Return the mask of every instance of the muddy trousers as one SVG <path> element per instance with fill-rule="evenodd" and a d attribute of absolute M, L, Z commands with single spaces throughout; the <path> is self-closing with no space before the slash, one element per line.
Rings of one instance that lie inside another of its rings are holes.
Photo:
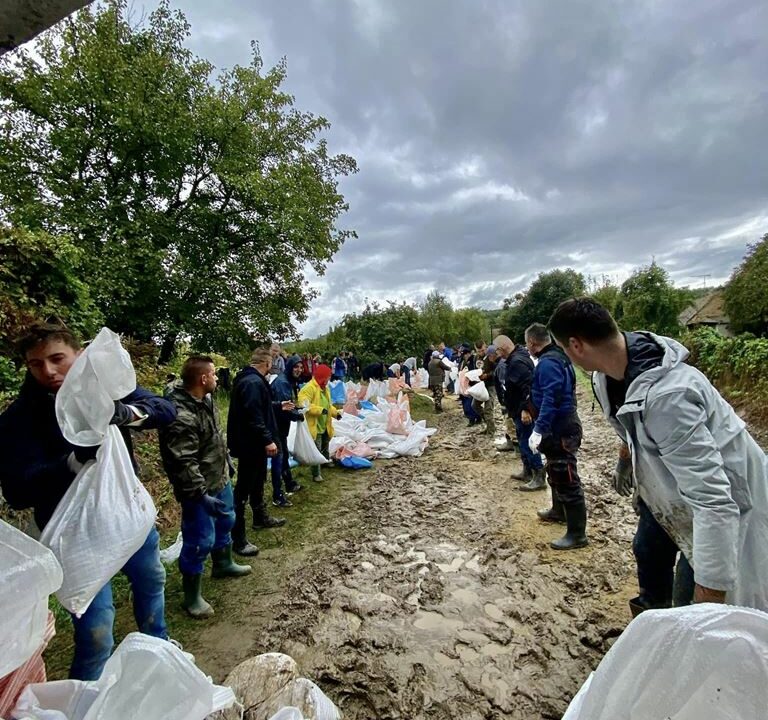
<path fill-rule="evenodd" d="M 548 481 L 552 488 L 553 496 L 565 506 L 572 505 L 578 505 L 584 502 L 584 494 L 577 468 L 577 454 L 582 438 L 582 426 L 576 414 L 557 421 L 552 433 L 543 437 L 539 449 L 546 457 L 546 471 Z"/>
<path fill-rule="evenodd" d="M 267 514 L 264 502 L 264 490 L 267 473 L 267 458 L 265 453 L 255 453 L 240 457 L 238 461 L 238 478 L 234 490 L 235 522 L 232 532 L 232 537 L 235 547 L 241 547 L 246 543 L 245 518 L 245 509 L 247 504 L 251 505 L 254 522 L 258 522 Z"/>
<path fill-rule="evenodd" d="M 198 500 L 188 500 L 181 503 L 182 515 L 181 528 L 183 543 L 179 559 L 179 568 L 183 575 L 199 575 L 203 573 L 205 560 L 212 551 L 219 550 L 232 544 L 231 531 L 235 522 L 232 485 L 229 481 L 221 490 L 209 494 L 213 497 L 222 501 L 226 506 L 226 512 L 213 517 L 207 513 L 204 507 Z"/>
<path fill-rule="evenodd" d="M 540 470 L 543 466 L 543 462 L 540 453 L 533 453 L 530 448 L 529 441 L 534 426 L 532 422 L 527 424 L 523 423 L 519 417 L 514 419 L 514 424 L 517 438 L 519 443 L 520 453 L 524 467 L 534 470 Z"/>
<path fill-rule="evenodd" d="M 145 634 L 164 639 L 169 638 L 164 616 L 165 600 L 164 596 L 166 572 L 159 556 L 159 532 L 153 527 L 142 547 L 129 558 L 122 571 L 130 581 L 133 597 L 133 609 L 138 630 Z M 81 618 L 71 615 L 74 628 L 74 656 L 69 675 L 70 679 L 85 680 L 95 680 L 99 678 L 114 646 L 113 630 L 115 611 L 110 580 L 96 595 Z"/>
<path fill-rule="evenodd" d="M 317 435 L 314 440 L 317 448 L 325 457 L 329 457 L 329 436 L 327 431 Z M 321 476 L 321 465 L 313 465 L 311 468 L 311 476 L 314 478 Z"/>
<path fill-rule="evenodd" d="M 633 551 L 636 560 L 639 589 L 638 603 L 649 609 L 685 606 L 692 603 L 694 586 L 693 570 L 684 555 L 680 552 L 678 560 L 679 548 L 653 516 L 650 510 L 642 500 L 638 498 L 638 524 L 633 543 Z"/>
<path fill-rule="evenodd" d="M 434 402 L 435 409 L 438 411 L 442 411 L 443 385 L 433 384 L 429 386 L 431 391 Z"/>
<path fill-rule="evenodd" d="M 488 388 L 490 396 L 488 400 L 483 402 L 473 401 L 472 406 L 473 410 L 482 418 L 486 425 L 487 431 L 491 434 L 495 433 L 496 428 L 495 415 L 494 417 L 495 407 L 493 394 L 494 390 L 492 387 Z"/>

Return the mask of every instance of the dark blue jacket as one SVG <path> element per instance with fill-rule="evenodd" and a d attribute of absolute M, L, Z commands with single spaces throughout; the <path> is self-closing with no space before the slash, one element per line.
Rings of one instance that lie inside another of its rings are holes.
<path fill-rule="evenodd" d="M 42 530 L 75 477 L 67 465 L 67 458 L 76 448 L 63 437 L 55 415 L 55 396 L 28 375 L 17 398 L 0 417 L 0 485 L 6 501 L 14 509 L 33 508 L 36 524 Z M 138 386 L 134 391 L 123 399 L 123 403 L 132 405 L 148 416 L 139 429 L 149 429 L 167 426 L 176 419 L 176 410 L 174 404 Z M 120 427 L 135 468 L 138 470 L 133 453 L 133 444 L 128 427 Z"/>
<path fill-rule="evenodd" d="M 280 436 L 274 411 L 272 396 L 269 384 L 265 377 L 252 366 L 247 366 L 238 373 L 233 383 L 228 418 L 227 432 L 228 446 L 232 456 L 236 457 L 265 455 L 265 448 L 272 443 L 280 443 Z"/>
<path fill-rule="evenodd" d="M 280 406 L 283 401 L 290 401 L 297 405 L 298 388 L 299 380 L 293 377 L 292 372 L 296 365 L 302 363 L 301 357 L 293 356 L 286 361 L 285 371 L 276 378 L 270 385 L 270 390 L 273 402 L 275 416 L 279 432 L 282 437 L 287 437 L 291 422 L 302 416 L 296 411 L 283 411 Z"/>
<path fill-rule="evenodd" d="M 542 435 L 557 434 L 559 423 L 574 414 L 576 409 L 575 387 L 576 383 L 575 373 L 572 364 L 563 351 L 554 344 L 550 344 L 537 355 L 539 361 L 534 373 L 531 391 L 531 401 L 538 414 L 535 421 L 534 430 Z"/>
<path fill-rule="evenodd" d="M 507 359 L 504 379 L 505 393 L 504 403 L 507 416 L 515 420 L 520 421 L 522 411 L 526 408 L 531 392 L 534 374 L 534 364 L 526 348 L 518 344 Z"/>

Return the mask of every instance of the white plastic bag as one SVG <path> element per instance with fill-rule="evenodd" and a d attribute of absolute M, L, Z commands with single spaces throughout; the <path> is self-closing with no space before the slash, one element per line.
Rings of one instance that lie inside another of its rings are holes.
<path fill-rule="evenodd" d="M 196 667 L 191 657 L 168 641 L 138 633 L 130 633 L 121 643 L 107 662 L 100 678 L 92 683 L 72 680 L 29 685 L 19 699 L 13 717 L 34 720 L 138 720 L 204 720 L 209 714 L 234 705 L 236 699 L 231 689 L 217 686 Z"/>
<path fill-rule="evenodd" d="M 179 532 L 174 543 L 165 548 L 161 549 L 159 552 L 160 560 L 166 564 L 170 564 L 178 560 L 183 546 L 183 537 L 181 532 Z"/>
<path fill-rule="evenodd" d="M 136 389 L 136 376 L 128 353 L 122 346 L 118 335 L 105 327 L 78 357 L 68 372 L 64 382 L 56 395 L 55 406 L 57 420 L 65 439 L 76 445 L 91 446 L 101 443 L 114 412 L 114 401 L 123 398 Z"/>
<path fill-rule="evenodd" d="M 467 391 L 468 395 L 479 402 L 485 402 L 489 400 L 490 396 L 487 387 L 483 381 L 469 387 Z"/>
<path fill-rule="evenodd" d="M 676 609 L 647 611 L 635 618 L 606 655 L 567 710 L 563 720 L 750 720 L 765 717 L 768 704 L 768 614 L 755 610 L 719 604 L 700 604 Z"/>
<path fill-rule="evenodd" d="M 157 512 L 150 495 L 135 475 L 126 446 L 117 426 L 109 426 L 104 442 L 99 448 L 95 462 L 88 462 L 78 474 L 59 503 L 41 535 L 40 541 L 52 550 L 63 570 L 63 584 L 56 594 L 62 605 L 75 614 L 82 614 L 87 609 L 97 592 L 124 566 L 126 562 L 143 544 L 156 519 Z"/>
<path fill-rule="evenodd" d="M 300 464 L 309 465 L 319 465 L 328 463 L 331 461 L 320 452 L 312 438 L 305 422 L 295 423 L 296 427 L 294 443 L 291 452 L 294 457 Z"/>
<path fill-rule="evenodd" d="M 48 613 L 48 596 L 60 587 L 62 580 L 62 569 L 51 551 L 38 542 L 0 519 L 0 622 L 0 678 L 4 677 L 25 663 L 40 647 L 44 638 Z"/>

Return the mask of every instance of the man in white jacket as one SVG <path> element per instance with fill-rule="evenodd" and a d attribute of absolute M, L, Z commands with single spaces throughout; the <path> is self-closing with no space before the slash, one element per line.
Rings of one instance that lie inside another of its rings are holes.
<path fill-rule="evenodd" d="M 765 454 L 748 432 L 743 422 L 702 373 L 684 362 L 690 353 L 677 341 L 645 332 L 621 333 L 609 312 L 590 297 L 563 301 L 550 318 L 549 329 L 574 363 L 593 373 L 593 389 L 606 417 L 629 448 L 639 496 L 693 565 L 695 585 L 694 602 L 726 602 L 768 611 L 768 470 Z"/>

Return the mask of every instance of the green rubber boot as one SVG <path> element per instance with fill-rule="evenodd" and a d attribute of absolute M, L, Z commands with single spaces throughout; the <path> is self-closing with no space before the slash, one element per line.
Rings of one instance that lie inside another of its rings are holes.
<path fill-rule="evenodd" d="M 211 554 L 212 560 L 212 577 L 216 578 L 231 577 L 239 577 L 247 575 L 251 573 L 252 569 L 250 565 L 239 565 L 234 562 L 232 558 L 232 546 L 231 544 L 217 550 L 213 550 Z"/>
<path fill-rule="evenodd" d="M 182 583 L 184 598 L 182 606 L 193 619 L 204 619 L 214 615 L 214 611 L 210 604 L 204 600 L 201 594 L 202 574 L 190 575 L 182 574 Z"/>

